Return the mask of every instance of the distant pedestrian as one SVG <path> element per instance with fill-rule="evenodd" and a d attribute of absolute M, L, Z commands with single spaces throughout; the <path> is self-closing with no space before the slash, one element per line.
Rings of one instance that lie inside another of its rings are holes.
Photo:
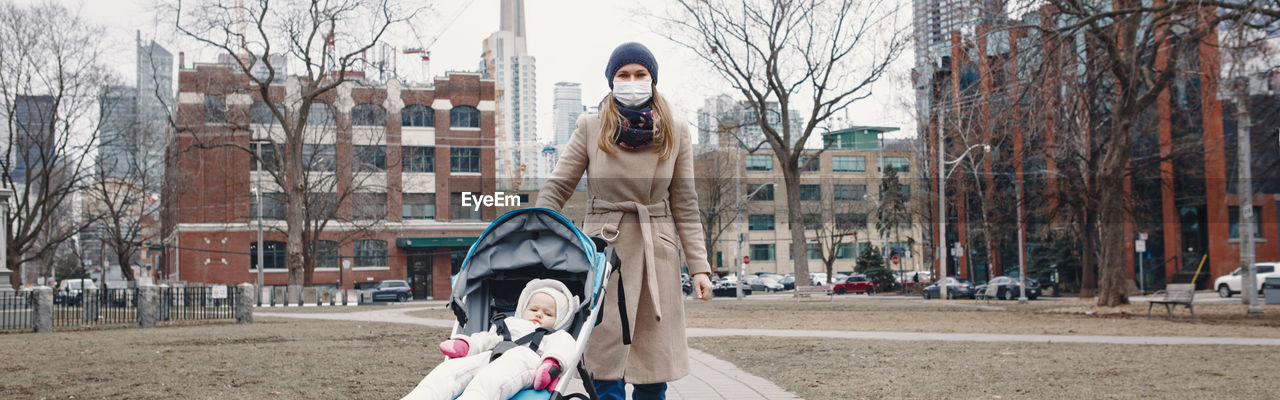
<path fill-rule="evenodd" d="M 918 284 L 919 282 L 919 276 L 918 272 L 916 273 L 914 273 L 912 279 L 913 284 Z"/>

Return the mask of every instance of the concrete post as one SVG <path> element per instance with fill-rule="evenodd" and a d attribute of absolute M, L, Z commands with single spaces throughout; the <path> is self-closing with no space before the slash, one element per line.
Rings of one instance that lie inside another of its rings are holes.
<path fill-rule="evenodd" d="M 248 283 L 237 284 L 237 295 L 235 307 L 236 324 L 248 324 L 253 322 L 253 306 L 255 299 L 255 285 Z"/>
<path fill-rule="evenodd" d="M 139 285 L 137 289 L 138 302 L 137 303 L 137 322 L 139 328 L 155 328 L 157 320 L 157 310 L 158 288 L 153 285 Z"/>
<path fill-rule="evenodd" d="M 308 305 L 318 305 L 318 293 L 317 288 L 313 287 L 303 287 L 302 290 L 302 298 L 303 304 Z"/>
<path fill-rule="evenodd" d="M 274 287 L 273 294 L 271 298 L 271 305 L 274 306 L 278 304 L 285 306 L 289 305 L 286 298 L 286 288 L 278 286 Z"/>
<path fill-rule="evenodd" d="M 41 333 L 52 332 L 53 328 L 52 313 L 53 315 L 53 289 L 47 286 L 40 286 L 32 289 L 29 300 L 33 308 L 34 320 L 33 319 L 34 332 Z"/>
<path fill-rule="evenodd" d="M 82 322 L 88 324 L 92 324 L 98 319 L 99 295 L 98 296 L 99 288 L 83 288 L 81 302 L 83 315 Z"/>
<path fill-rule="evenodd" d="M 287 305 L 302 305 L 301 297 L 302 287 L 299 285 L 288 285 L 288 298 Z"/>

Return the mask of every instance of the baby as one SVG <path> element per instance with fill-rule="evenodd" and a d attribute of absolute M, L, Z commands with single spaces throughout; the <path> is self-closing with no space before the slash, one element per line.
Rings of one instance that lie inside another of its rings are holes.
<path fill-rule="evenodd" d="M 550 279 L 536 279 L 529 282 L 520 294 L 516 310 L 519 317 L 508 317 L 502 320 L 509 332 L 509 342 L 498 331 L 497 323 L 487 331 L 469 335 L 457 335 L 440 343 L 439 348 L 449 359 L 441 363 L 422 380 L 404 399 L 508 399 L 524 388 L 531 387 L 537 390 L 554 388 L 563 366 L 576 364 L 576 345 L 572 336 L 563 330 L 571 322 L 578 300 L 563 283 Z M 511 343 L 535 332 L 539 327 L 551 331 L 544 334 L 535 350 L 528 345 L 516 345 Z M 503 350 L 500 356 L 491 360 L 495 347 Z"/>

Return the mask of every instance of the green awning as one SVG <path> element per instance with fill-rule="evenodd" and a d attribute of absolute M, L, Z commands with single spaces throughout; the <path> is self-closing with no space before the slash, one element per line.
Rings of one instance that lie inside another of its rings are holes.
<path fill-rule="evenodd" d="M 405 237 L 396 239 L 396 247 L 403 249 L 420 249 L 440 247 L 469 247 L 478 240 L 478 237 Z"/>

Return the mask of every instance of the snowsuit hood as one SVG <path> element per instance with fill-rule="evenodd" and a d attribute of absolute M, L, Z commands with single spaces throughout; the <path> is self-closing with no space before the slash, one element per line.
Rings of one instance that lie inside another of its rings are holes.
<path fill-rule="evenodd" d="M 516 313 L 522 313 L 528 304 L 530 298 L 537 293 L 546 293 L 556 301 L 556 320 L 552 327 L 556 330 L 563 330 L 573 319 L 573 313 L 577 311 L 578 300 L 562 282 L 552 279 L 534 279 L 525 286 L 519 298 L 516 309 Z"/>

